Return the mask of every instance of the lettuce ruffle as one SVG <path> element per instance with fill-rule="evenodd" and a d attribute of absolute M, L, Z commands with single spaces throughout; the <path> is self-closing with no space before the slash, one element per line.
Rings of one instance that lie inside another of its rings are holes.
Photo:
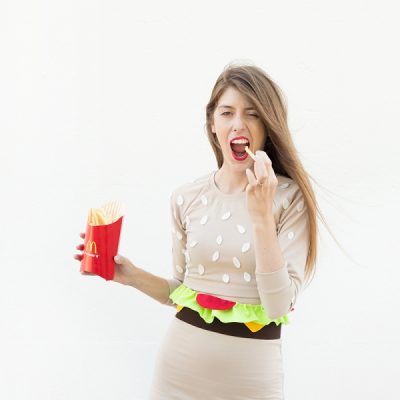
<path fill-rule="evenodd" d="M 252 322 L 263 325 L 267 325 L 273 321 L 276 325 L 283 324 L 287 324 L 290 322 L 287 314 L 278 318 L 273 320 L 268 317 L 263 306 L 260 304 L 248 304 L 236 303 L 232 308 L 225 310 L 218 310 L 205 308 L 198 304 L 196 300 L 196 296 L 198 292 L 190 288 L 183 284 L 181 284 L 170 294 L 169 298 L 177 305 L 178 311 L 180 306 L 187 307 L 198 312 L 205 322 L 209 323 L 213 322 L 214 317 L 225 323 L 232 322 L 242 322 L 240 323 Z"/>

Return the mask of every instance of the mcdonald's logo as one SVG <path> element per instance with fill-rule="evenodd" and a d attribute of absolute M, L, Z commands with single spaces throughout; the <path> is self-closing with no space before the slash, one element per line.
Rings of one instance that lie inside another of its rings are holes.
<path fill-rule="evenodd" d="M 95 241 L 89 240 L 88 241 L 86 245 L 86 251 L 97 254 L 97 246 Z M 94 252 L 93 250 L 94 247 Z"/>

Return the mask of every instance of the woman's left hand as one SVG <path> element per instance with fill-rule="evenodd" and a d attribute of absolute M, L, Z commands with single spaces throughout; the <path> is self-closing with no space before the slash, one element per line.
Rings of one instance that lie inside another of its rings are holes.
<path fill-rule="evenodd" d="M 272 167 L 272 163 L 266 152 L 258 150 L 256 152 L 256 160 L 254 163 L 255 176 L 251 169 L 247 168 L 246 173 L 249 183 L 246 188 L 247 198 L 247 203 L 248 211 L 253 222 L 264 221 L 269 218 L 273 218 L 272 206 L 278 182 L 278 180 Z"/>

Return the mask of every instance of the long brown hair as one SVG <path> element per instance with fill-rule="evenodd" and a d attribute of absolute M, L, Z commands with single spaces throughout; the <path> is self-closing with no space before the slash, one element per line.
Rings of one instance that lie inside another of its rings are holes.
<path fill-rule="evenodd" d="M 228 64 L 218 78 L 211 93 L 210 99 L 206 107 L 206 127 L 208 139 L 214 152 L 219 169 L 223 163 L 223 155 L 216 136 L 212 131 L 213 115 L 219 99 L 227 88 L 232 87 L 242 93 L 252 104 L 257 109 L 259 117 L 263 123 L 267 137 L 264 149 L 271 160 L 274 172 L 292 179 L 298 184 L 304 196 L 304 200 L 307 206 L 310 231 L 309 249 L 305 269 L 305 278 L 306 284 L 310 282 L 315 269 L 317 256 L 317 212 L 327 228 L 330 231 L 318 206 L 314 192 L 310 182 L 310 178 L 314 181 L 304 168 L 296 150 L 287 122 L 287 106 L 282 90 L 262 69 L 254 65 L 236 65 Z"/>

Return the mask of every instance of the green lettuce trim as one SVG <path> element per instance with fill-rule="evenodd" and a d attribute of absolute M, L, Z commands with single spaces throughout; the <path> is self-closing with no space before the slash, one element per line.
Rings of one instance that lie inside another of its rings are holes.
<path fill-rule="evenodd" d="M 276 325 L 283 324 L 287 324 L 290 322 L 287 314 L 278 318 L 273 320 L 268 317 L 263 306 L 260 304 L 248 304 L 236 303 L 231 309 L 225 310 L 216 310 L 205 308 L 198 304 L 196 300 L 196 296 L 198 292 L 190 288 L 183 284 L 181 284 L 170 294 L 169 298 L 172 299 L 175 304 L 187 307 L 198 312 L 205 322 L 210 323 L 214 321 L 214 316 L 222 322 L 240 322 L 244 323 L 249 322 L 255 322 L 263 325 L 267 325 L 274 321 Z"/>

